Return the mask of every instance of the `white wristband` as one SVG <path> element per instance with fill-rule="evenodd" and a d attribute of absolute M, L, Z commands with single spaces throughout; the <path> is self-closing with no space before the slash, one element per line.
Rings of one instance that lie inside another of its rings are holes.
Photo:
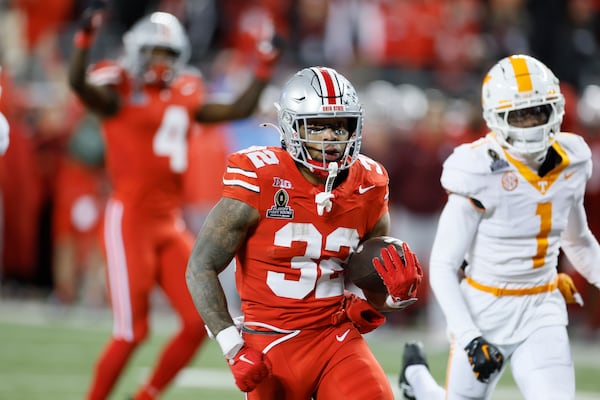
<path fill-rule="evenodd" d="M 234 357 L 244 344 L 244 341 L 241 336 L 239 330 L 234 326 L 230 326 L 220 331 L 216 336 L 216 339 L 220 346 L 225 357 L 225 358 L 230 359 Z"/>

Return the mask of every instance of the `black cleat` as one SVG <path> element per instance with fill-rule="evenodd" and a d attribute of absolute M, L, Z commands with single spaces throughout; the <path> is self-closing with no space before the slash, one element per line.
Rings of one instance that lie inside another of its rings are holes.
<path fill-rule="evenodd" d="M 406 342 L 402 359 L 402 366 L 399 381 L 399 386 L 406 400 L 416 400 L 413 390 L 406 378 L 405 373 L 407 367 L 413 365 L 425 365 L 428 369 L 428 366 L 425 353 L 421 342 Z"/>

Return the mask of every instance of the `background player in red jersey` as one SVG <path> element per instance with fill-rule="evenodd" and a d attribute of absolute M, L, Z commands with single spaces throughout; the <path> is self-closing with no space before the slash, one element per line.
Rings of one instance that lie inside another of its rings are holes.
<path fill-rule="evenodd" d="M 181 212 L 183 174 L 188 166 L 187 151 L 189 129 L 193 122 L 215 122 L 248 117 L 254 109 L 277 57 L 274 52 L 261 53 L 255 79 L 233 104 L 205 104 L 202 78 L 198 73 L 186 70 L 190 47 L 186 33 L 177 18 L 168 13 L 156 12 L 141 19 L 123 36 L 124 56 L 121 60 L 100 63 L 86 76 L 90 48 L 107 2 L 95 1 L 84 13 L 81 27 L 74 39 L 74 50 L 70 62 L 69 79 L 71 87 L 87 107 L 102 118 L 102 128 L 105 142 L 107 171 L 113 188 L 105 213 L 103 238 L 107 267 L 107 281 L 113 313 L 113 335 L 97 362 L 87 399 L 106 399 L 136 347 L 147 337 L 151 290 L 158 285 L 180 317 L 181 328 L 165 347 L 147 381 L 134 396 L 135 400 L 156 398 L 189 361 L 205 337 L 206 332 L 185 285 L 184 272 L 193 243 L 193 235 L 184 227 Z"/>
<path fill-rule="evenodd" d="M 388 196 L 388 174 L 381 164 L 360 154 L 363 111 L 352 84 L 334 69 L 320 67 L 302 69 L 285 84 L 277 106 L 283 147 L 251 147 L 231 155 L 223 179 L 223 196 L 210 213 L 197 238 L 186 274 L 189 289 L 200 314 L 220 345 L 240 390 L 248 392 L 247 399 L 327 400 L 338 399 L 394 399 L 387 377 L 360 334 L 378 327 L 386 318 L 366 301 L 344 291 L 344 264 L 361 241 L 374 236 L 387 235 L 389 231 Z M 384 257 L 388 273 L 381 275 L 393 299 L 387 303 L 401 309 L 401 301 L 417 296 L 410 288 L 419 286 L 422 276 L 420 265 L 407 247 L 406 264 L 398 257 Z M 244 318 L 240 333 L 227 310 L 227 302 L 217 276 L 236 256 L 236 282 L 241 299 Z"/>

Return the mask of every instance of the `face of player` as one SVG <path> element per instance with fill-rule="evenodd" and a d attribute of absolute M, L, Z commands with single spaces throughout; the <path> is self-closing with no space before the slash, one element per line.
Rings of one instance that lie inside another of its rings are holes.
<path fill-rule="evenodd" d="M 340 160 L 344 154 L 348 141 L 353 129 L 351 128 L 349 118 L 315 118 L 306 120 L 306 125 L 301 126 L 300 131 L 301 136 L 305 141 L 305 147 L 313 160 L 331 162 Z"/>
<path fill-rule="evenodd" d="M 178 54 L 173 49 L 161 47 L 148 47 L 142 49 L 141 54 L 144 60 L 144 67 L 143 71 L 144 80 L 147 84 L 154 85 L 165 85 L 173 79 L 174 75 L 174 66 L 177 60 Z"/>
<path fill-rule="evenodd" d="M 546 124 L 548 121 L 552 111 L 552 107 L 549 105 L 542 105 L 516 110 L 508 112 L 507 121 L 509 125 L 519 128 L 528 128 Z"/>

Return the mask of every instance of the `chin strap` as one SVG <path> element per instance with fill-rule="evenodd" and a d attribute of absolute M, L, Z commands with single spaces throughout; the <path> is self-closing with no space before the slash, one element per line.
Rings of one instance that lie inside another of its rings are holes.
<path fill-rule="evenodd" d="M 338 166 L 337 162 L 330 162 L 328 165 L 328 169 L 329 173 L 325 185 L 325 191 L 317 194 L 315 197 L 315 202 L 317 205 L 317 211 L 319 216 L 324 215 L 324 211 L 330 212 L 332 208 L 332 200 L 335 196 L 331 192 L 333 188 L 333 184 L 338 172 Z"/>
<path fill-rule="evenodd" d="M 305 166 L 309 168 L 311 173 L 315 176 L 319 178 L 328 178 L 329 175 L 330 177 L 330 170 L 322 168 L 323 162 L 321 161 L 316 161 L 310 158 L 310 153 L 309 155 L 307 151 L 306 154 L 307 157 Z"/>

